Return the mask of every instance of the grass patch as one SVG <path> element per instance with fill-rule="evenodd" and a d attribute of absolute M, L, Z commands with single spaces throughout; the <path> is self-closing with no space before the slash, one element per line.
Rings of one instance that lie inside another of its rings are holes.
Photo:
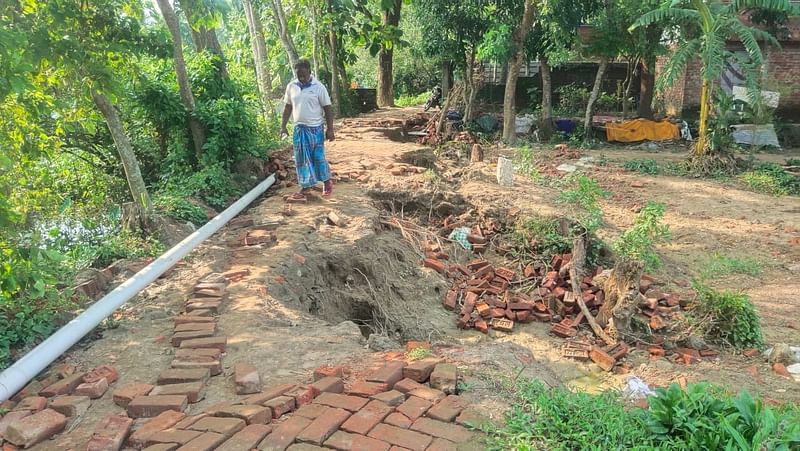
<path fill-rule="evenodd" d="M 734 274 L 741 274 L 756 277 L 760 276 L 763 272 L 763 265 L 759 260 L 747 257 L 731 257 L 722 255 L 718 253 L 714 253 L 710 259 L 703 264 L 704 268 L 701 273 L 705 279 L 714 278 Z"/>
<path fill-rule="evenodd" d="M 800 195 L 800 176 L 795 175 L 785 170 L 781 165 L 773 163 L 763 163 L 756 166 L 753 170 L 742 173 L 738 177 L 750 190 L 761 193 L 779 196 L 786 195 Z"/>
<path fill-rule="evenodd" d="M 399 107 L 417 106 L 425 104 L 429 97 L 429 93 L 425 92 L 415 96 L 407 95 L 403 95 L 395 100 L 395 105 Z"/>
<path fill-rule="evenodd" d="M 632 160 L 624 161 L 623 168 L 628 171 L 638 172 L 642 174 L 649 175 L 658 175 L 661 171 L 659 165 L 657 161 L 653 159 L 636 159 Z"/>

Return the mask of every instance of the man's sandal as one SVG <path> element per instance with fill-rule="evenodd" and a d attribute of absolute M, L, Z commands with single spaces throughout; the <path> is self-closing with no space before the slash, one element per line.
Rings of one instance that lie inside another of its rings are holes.
<path fill-rule="evenodd" d="M 328 180 L 323 183 L 323 191 L 322 196 L 325 197 L 329 197 L 332 195 L 333 189 L 333 182 L 332 180 Z"/>
<path fill-rule="evenodd" d="M 286 197 L 286 202 L 293 203 L 306 203 L 308 199 L 304 192 L 300 191 L 292 194 Z"/>

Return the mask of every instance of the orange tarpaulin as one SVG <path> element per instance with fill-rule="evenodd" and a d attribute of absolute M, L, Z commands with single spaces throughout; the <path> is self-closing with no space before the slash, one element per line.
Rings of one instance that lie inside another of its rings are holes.
<path fill-rule="evenodd" d="M 617 123 L 609 122 L 605 124 L 608 141 L 629 142 L 634 142 L 647 140 L 652 141 L 659 141 L 676 139 L 680 138 L 680 130 L 677 124 L 672 123 L 668 121 L 657 122 L 645 119 L 635 119 Z"/>

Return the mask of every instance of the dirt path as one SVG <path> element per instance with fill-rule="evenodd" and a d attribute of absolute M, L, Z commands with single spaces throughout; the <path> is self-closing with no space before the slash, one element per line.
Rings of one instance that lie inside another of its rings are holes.
<path fill-rule="evenodd" d="M 401 119 L 414 110 L 395 109 L 344 122 L 327 151 L 335 171 L 354 180 L 336 185 L 333 199 L 316 199 L 287 211 L 282 197 L 297 187 L 273 188 L 242 215 L 254 224 L 225 228 L 187 257 L 185 264 L 149 287 L 124 307 L 118 327 L 103 331 L 103 338 L 82 344 L 66 354 L 65 361 L 86 369 L 106 363 L 118 367 L 121 376 L 115 387 L 135 381 L 153 383 L 173 359 L 174 350 L 170 345 L 174 316 L 180 313 L 196 282 L 209 274 L 243 270 L 249 273 L 227 287 L 227 300 L 217 319 L 218 333 L 228 337 L 228 347 L 222 360 L 223 376 L 210 378 L 204 399 L 188 408 L 194 414 L 222 401 L 236 398 L 230 376 L 235 363 L 248 362 L 257 367 L 265 387 L 283 383 L 310 383 L 314 369 L 326 364 L 349 367 L 348 386 L 391 360 L 403 359 L 404 340 L 430 340 L 438 357 L 457 364 L 463 374 L 462 397 L 498 420 L 507 404 L 497 392 L 505 377 L 534 377 L 552 385 L 565 384 L 592 391 L 621 386 L 628 375 L 601 372 L 596 366 L 561 358 L 562 340 L 548 335 L 549 326 L 541 323 L 518 324 L 513 334 L 484 334 L 456 329 L 454 317 L 440 306 L 449 284 L 437 273 L 420 267 L 422 252 L 395 230 L 387 230 L 381 220 L 389 213 L 427 218 L 441 210 L 503 218 L 516 208 L 521 216 L 558 213 L 554 192 L 517 176 L 514 187 L 502 188 L 495 183 L 492 164 L 430 159 L 431 154 L 409 140 L 398 127 L 377 126 L 375 121 Z M 667 264 L 656 276 L 669 287 L 685 288 L 703 267 L 709 253 L 755 256 L 765 263 L 762 278 L 737 277 L 720 283 L 749 291 L 763 318 L 766 341 L 800 344 L 799 249 L 788 240 L 797 233 L 800 204 L 797 198 L 774 198 L 724 187 L 712 181 L 642 176 L 599 167 L 594 174 L 614 195 L 602 205 L 609 225 L 603 235 L 612 237 L 631 224 L 635 208 L 650 199 L 666 202 L 673 241 L 659 250 Z M 678 365 L 664 359 L 652 361 L 644 351 L 635 350 L 629 356 L 633 373 L 653 385 L 662 386 L 686 376 L 689 381 L 708 380 L 735 388 L 744 387 L 770 398 L 798 402 L 797 384 L 775 375 L 763 360 L 729 354 L 694 365 Z M 36 449 L 83 449 L 99 420 L 119 410 L 109 393 L 97 400 L 70 433 L 40 445 Z M 432 169 L 423 175 L 392 176 L 386 165 L 402 160 Z M 273 231 L 278 241 L 254 245 L 242 245 L 243 234 L 268 235 Z M 329 223 L 331 211 L 344 221 L 337 225 Z M 644 188 L 630 187 L 633 180 L 644 181 Z"/>

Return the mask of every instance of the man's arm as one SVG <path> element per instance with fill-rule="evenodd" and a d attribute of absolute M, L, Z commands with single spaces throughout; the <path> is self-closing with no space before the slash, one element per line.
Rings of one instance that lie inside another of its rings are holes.
<path fill-rule="evenodd" d="M 329 141 L 333 141 L 335 139 L 334 128 L 333 121 L 334 123 L 334 118 L 333 111 L 331 105 L 328 105 L 323 107 L 324 112 L 326 120 L 326 137 Z"/>
<path fill-rule="evenodd" d="M 292 105 L 287 103 L 284 108 L 283 112 L 280 132 L 281 134 L 286 133 L 288 136 L 287 124 L 290 117 L 292 113 Z"/>

